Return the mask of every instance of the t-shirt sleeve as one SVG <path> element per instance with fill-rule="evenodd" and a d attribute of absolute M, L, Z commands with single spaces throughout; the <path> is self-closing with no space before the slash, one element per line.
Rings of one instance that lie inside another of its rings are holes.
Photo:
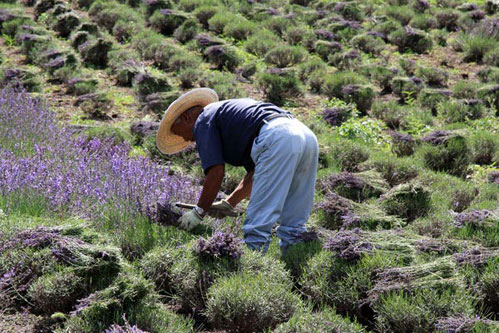
<path fill-rule="evenodd" d="M 250 172 L 254 170 L 255 168 L 255 164 L 251 162 L 251 163 L 244 165 L 245 170 L 249 173 Z"/>
<path fill-rule="evenodd" d="M 196 127 L 195 137 L 197 148 L 205 175 L 210 167 L 216 165 L 225 164 L 223 156 L 223 150 L 221 138 L 218 128 L 212 124 L 207 123 Z"/>

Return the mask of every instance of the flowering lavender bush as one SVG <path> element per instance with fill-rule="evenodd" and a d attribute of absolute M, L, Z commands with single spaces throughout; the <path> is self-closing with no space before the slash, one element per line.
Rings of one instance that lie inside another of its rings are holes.
<path fill-rule="evenodd" d="M 84 136 L 74 137 L 69 129 L 59 125 L 54 114 L 40 101 L 28 96 L 25 92 L 5 89 L 0 92 L 0 180 L 0 197 L 7 198 L 19 197 L 30 198 L 42 197 L 51 209 L 62 214 L 66 213 L 80 215 L 104 222 L 119 223 L 124 220 L 130 221 L 140 216 L 145 216 L 152 220 L 158 220 L 157 204 L 169 207 L 171 201 L 181 199 L 191 201 L 195 200 L 192 181 L 186 178 L 169 175 L 169 169 L 154 163 L 149 159 L 141 157 L 129 158 L 130 147 L 128 143 L 116 145 L 111 140 L 99 139 L 88 139 Z M 16 204 L 13 200 L 7 200 L 5 210 L 13 209 Z"/>
<path fill-rule="evenodd" d="M 199 239 L 194 247 L 195 252 L 199 254 L 202 257 L 210 258 L 227 257 L 234 259 L 239 259 L 242 253 L 242 240 L 236 237 L 233 233 L 229 232 L 224 232 L 218 231 L 211 237 L 207 240 L 203 238 Z"/>

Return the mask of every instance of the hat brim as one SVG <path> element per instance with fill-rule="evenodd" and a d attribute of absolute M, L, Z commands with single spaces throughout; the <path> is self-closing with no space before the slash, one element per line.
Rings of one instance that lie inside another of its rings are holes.
<path fill-rule="evenodd" d="M 174 134 L 171 130 L 171 126 L 180 115 L 187 110 L 195 106 L 199 106 L 204 107 L 209 104 L 218 101 L 218 95 L 214 90 L 207 88 L 196 88 L 182 95 L 173 102 L 167 109 L 161 122 L 157 133 L 156 142 L 159 151 L 164 154 L 173 154 L 181 151 L 188 147 L 192 142 L 184 140 L 181 136 Z"/>

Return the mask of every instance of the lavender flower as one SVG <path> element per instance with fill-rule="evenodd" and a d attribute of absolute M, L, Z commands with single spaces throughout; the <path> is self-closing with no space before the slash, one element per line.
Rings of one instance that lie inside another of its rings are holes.
<path fill-rule="evenodd" d="M 487 210 L 474 210 L 470 212 L 464 212 L 456 214 L 454 217 L 453 225 L 457 228 L 462 228 L 468 225 L 471 225 L 476 227 L 484 225 L 482 224 L 493 215 L 491 211 Z"/>
<path fill-rule="evenodd" d="M 340 231 L 333 237 L 328 240 L 324 245 L 324 249 L 336 252 L 339 257 L 346 260 L 356 260 L 360 258 L 363 254 L 371 252 L 374 246 L 369 242 L 362 240 L 360 236 L 360 230 L 357 228 L 353 230 Z"/>
<path fill-rule="evenodd" d="M 125 315 L 123 315 L 123 319 L 125 324 L 123 326 L 115 324 L 114 324 L 106 330 L 105 329 L 104 333 L 147 333 L 147 332 L 140 329 L 135 325 L 132 326 L 126 319 Z"/>
<path fill-rule="evenodd" d="M 145 157 L 129 158 L 131 148 L 127 142 L 116 145 L 112 139 L 89 139 L 84 136 L 74 136 L 71 130 L 58 124 L 55 116 L 40 100 L 30 97 L 26 92 L 5 89 L 0 92 L 0 171 L 0 195 L 7 198 L 12 195 L 23 195 L 29 197 L 44 198 L 52 210 L 61 214 L 72 214 L 91 218 L 97 221 L 112 221 L 116 223 L 135 220 L 138 216 L 144 216 L 153 221 L 163 222 L 160 217 L 175 215 L 165 213 L 164 208 L 172 210 L 170 203 L 174 201 L 193 202 L 197 200 L 196 185 L 192 179 L 177 175 L 171 175 L 169 168 L 156 163 Z M 163 207 L 162 211 L 158 213 L 158 207 Z"/>
<path fill-rule="evenodd" d="M 207 240 L 201 237 L 197 242 L 193 250 L 202 257 L 209 258 L 213 258 L 226 257 L 234 259 L 238 259 L 242 253 L 242 240 L 236 237 L 233 233 L 227 232 L 223 232 L 219 231 Z"/>

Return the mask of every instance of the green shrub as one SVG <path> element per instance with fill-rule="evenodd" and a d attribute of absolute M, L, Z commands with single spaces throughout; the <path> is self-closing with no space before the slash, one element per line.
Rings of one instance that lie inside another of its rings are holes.
<path fill-rule="evenodd" d="M 300 46 L 291 46 L 281 45 L 273 48 L 268 51 L 265 55 L 265 61 L 276 66 L 280 68 L 291 66 L 301 62 L 306 56 L 306 51 Z"/>
<path fill-rule="evenodd" d="M 327 64 L 325 63 L 320 59 L 316 57 L 311 57 L 310 59 L 299 64 L 298 65 L 298 76 L 301 81 L 306 82 L 308 81 L 310 77 L 313 72 L 318 71 L 324 73 L 327 71 Z"/>
<path fill-rule="evenodd" d="M 384 122 L 389 128 L 394 129 L 398 129 L 401 125 L 404 119 L 407 115 L 407 109 L 402 106 L 396 101 L 378 101 L 373 104 L 371 111 L 371 115 L 380 120 Z"/>
<path fill-rule="evenodd" d="M 409 134 L 404 134 L 396 132 L 392 132 L 391 135 L 392 139 L 391 144 L 391 150 L 396 156 L 400 157 L 407 156 L 411 156 L 415 151 L 417 145 L 417 141 Z"/>
<path fill-rule="evenodd" d="M 358 333 L 366 332 L 363 326 L 339 315 L 333 309 L 326 307 L 317 312 L 312 312 L 308 311 L 304 312 L 297 312 L 289 321 L 278 326 L 274 331 L 276 333 L 291 333 L 326 332 Z"/>
<path fill-rule="evenodd" d="M 194 68 L 198 69 L 202 61 L 199 57 L 189 53 L 190 52 L 183 51 L 178 53 L 171 56 L 169 60 L 169 65 L 168 63 L 169 70 L 177 72 L 187 68 Z"/>
<path fill-rule="evenodd" d="M 477 96 L 484 101 L 488 107 L 495 107 L 496 111 L 496 115 L 499 111 L 499 84 L 489 84 L 478 89 L 477 92 Z"/>
<path fill-rule="evenodd" d="M 199 25 L 195 19 L 187 19 L 175 30 L 173 35 L 178 41 L 182 43 L 186 43 L 191 40 L 197 35 L 200 30 L 200 26 Z"/>
<path fill-rule="evenodd" d="M 481 101 L 475 100 L 452 100 L 448 101 L 444 101 L 437 105 L 437 111 L 439 115 L 442 119 L 448 123 L 462 122 L 471 119 L 471 120 L 478 119 L 484 116 L 485 112 L 485 105 Z"/>
<path fill-rule="evenodd" d="M 443 144 L 435 146 L 423 146 L 421 150 L 424 161 L 426 167 L 436 171 L 445 171 L 452 175 L 459 176 L 464 176 L 471 160 L 471 155 L 469 147 L 467 146 L 465 138 L 459 135 L 454 135 L 445 140 Z"/>
<path fill-rule="evenodd" d="M 330 57 L 334 54 L 339 52 L 343 50 L 343 46 L 340 43 L 336 42 L 327 41 L 321 40 L 319 40 L 314 43 L 314 51 L 325 61 L 330 62 Z"/>
<path fill-rule="evenodd" d="M 254 22 L 247 20 L 235 20 L 225 25 L 223 32 L 225 36 L 233 38 L 238 41 L 245 40 L 256 31 L 257 26 Z"/>
<path fill-rule="evenodd" d="M 294 22 L 288 18 L 287 18 L 283 16 L 271 16 L 271 17 L 261 23 L 266 28 L 272 31 L 276 34 L 281 37 L 283 37 L 285 32 L 289 26 L 291 22 L 295 23 Z"/>
<path fill-rule="evenodd" d="M 274 33 L 267 29 L 261 29 L 256 32 L 244 43 L 244 47 L 245 47 L 247 51 L 259 57 L 263 57 L 269 50 L 275 47 L 279 43 L 283 41 Z"/>
<path fill-rule="evenodd" d="M 381 197 L 381 205 L 386 212 L 391 215 L 395 215 L 408 220 L 408 221 L 412 221 L 427 214 L 431 208 L 430 203 L 430 192 L 420 184 L 410 183 L 402 184 L 395 187 Z"/>
<path fill-rule="evenodd" d="M 171 89 L 171 87 L 168 82 L 167 76 L 159 71 L 151 68 L 136 75 L 133 80 L 133 87 L 138 96 L 142 99 L 145 99 L 146 96 L 153 93 L 167 91 Z"/>
<path fill-rule="evenodd" d="M 444 28 L 448 31 L 455 31 L 458 26 L 458 21 L 461 15 L 460 12 L 454 9 L 450 8 L 445 8 L 437 10 L 436 15 L 435 15 L 437 20 L 439 29 L 444 29 Z"/>
<path fill-rule="evenodd" d="M 396 30 L 401 28 L 402 26 L 399 22 L 393 19 L 388 19 L 387 21 L 381 22 L 373 27 L 374 31 L 375 31 L 384 35 L 385 36 L 387 36 L 392 32 Z"/>
<path fill-rule="evenodd" d="M 179 261 L 184 260 L 187 255 L 185 249 L 175 248 L 171 246 L 167 246 L 154 249 L 145 255 L 140 264 L 145 276 L 153 282 L 159 292 L 165 295 L 170 295 L 175 291 L 176 287 L 174 283 L 175 276 L 172 273 L 173 266 Z M 177 238 L 181 241 L 183 239 L 187 240 L 188 236 L 178 232 Z"/>
<path fill-rule="evenodd" d="M 204 30 L 208 30 L 209 26 L 209 20 L 217 13 L 219 9 L 217 7 L 210 5 L 204 5 L 199 7 L 194 10 L 194 14 L 199 22 L 200 22 Z"/>
<path fill-rule="evenodd" d="M 110 32 L 112 31 L 115 25 L 118 21 L 129 22 L 135 22 L 139 25 L 144 25 L 144 20 L 141 14 L 137 11 L 127 6 L 113 1 L 109 1 L 97 0 L 90 7 L 88 13 L 91 18 L 100 26 L 106 28 Z"/>
<path fill-rule="evenodd" d="M 421 79 L 415 77 L 411 78 L 401 77 L 396 77 L 391 80 L 391 85 L 393 93 L 399 97 L 403 102 L 409 103 L 415 99 L 419 93 L 424 87 L 424 85 Z"/>
<path fill-rule="evenodd" d="M 96 79 L 84 79 L 77 78 L 70 80 L 66 83 L 68 84 L 67 92 L 78 96 L 87 94 L 95 92 L 97 88 L 98 82 Z"/>
<path fill-rule="evenodd" d="M 42 314 L 49 315 L 55 312 L 69 312 L 78 299 L 82 297 L 87 287 L 84 279 L 79 276 L 71 269 L 66 269 L 50 274 L 44 275 L 36 280 L 30 287 L 28 291 L 27 296 L 34 305 L 34 311 Z"/>
<path fill-rule="evenodd" d="M 225 69 L 229 71 L 233 71 L 242 61 L 241 57 L 236 53 L 236 49 L 232 46 L 218 45 L 214 45 L 209 47 L 204 50 L 203 55 L 212 63 L 216 66 L 216 69 L 220 70 Z"/>
<path fill-rule="evenodd" d="M 378 55 L 384 50 L 385 46 L 383 39 L 367 34 L 361 34 L 354 37 L 351 41 L 352 45 L 364 52 L 369 53 L 373 55 Z"/>
<path fill-rule="evenodd" d="M 287 98 L 295 97 L 302 94 L 302 90 L 300 82 L 296 77 L 295 71 L 293 71 L 278 69 L 270 69 L 266 71 L 259 73 L 257 77 L 257 83 L 259 87 L 265 94 L 266 100 L 277 105 L 282 106 Z"/>
<path fill-rule="evenodd" d="M 105 68 L 107 65 L 108 57 L 108 53 L 112 47 L 112 42 L 101 38 L 91 39 L 86 42 L 82 44 L 78 47 L 81 57 L 84 62 L 97 68 Z"/>
<path fill-rule="evenodd" d="M 134 22 L 130 22 L 122 20 L 118 20 L 114 26 L 112 30 L 112 34 L 120 43 L 125 44 L 130 42 L 135 35 L 143 29 L 143 27 Z"/>
<path fill-rule="evenodd" d="M 292 26 L 287 29 L 285 34 L 285 38 L 288 43 L 295 46 L 300 45 L 305 47 L 310 50 L 314 49 L 314 44 L 317 38 L 313 30 L 307 26 L 303 25 L 296 26 Z"/>
<path fill-rule="evenodd" d="M 424 79 L 428 85 L 432 86 L 443 87 L 447 86 L 447 81 L 449 76 L 447 72 L 438 68 L 423 67 L 421 65 L 416 71 L 415 75 Z"/>
<path fill-rule="evenodd" d="M 211 17 L 208 21 L 209 30 L 217 34 L 222 34 L 224 31 L 225 26 L 226 26 L 234 22 L 236 22 L 245 18 L 242 18 L 232 13 L 225 10 L 219 10 L 218 12 Z"/>
<path fill-rule="evenodd" d="M 14 38 L 21 30 L 20 28 L 24 25 L 35 25 L 35 23 L 30 19 L 26 17 L 17 17 L 10 20 L 2 20 L 3 23 L 0 24 L 0 31 L 1 33 L 10 37 Z"/>
<path fill-rule="evenodd" d="M 487 131 L 477 131 L 469 138 L 472 157 L 472 162 L 476 164 L 483 165 L 488 165 L 493 163 L 495 155 L 499 152 L 499 141 L 497 136 L 498 135 Z"/>
<path fill-rule="evenodd" d="M 345 139 L 341 139 L 331 144 L 331 153 L 332 159 L 336 161 L 339 165 L 343 171 L 347 171 L 354 172 L 358 170 L 359 164 L 369 159 L 369 150 L 363 146 L 354 142 L 350 140 Z"/>
<path fill-rule="evenodd" d="M 337 72 L 333 74 L 326 76 L 324 84 L 321 92 L 330 98 L 337 97 L 335 98 L 340 98 L 344 97 L 343 88 L 348 85 L 353 85 L 364 84 L 367 80 L 362 76 L 354 72 L 349 71 L 347 72 Z"/>
<path fill-rule="evenodd" d="M 273 328 L 278 324 L 286 321 L 293 315 L 300 303 L 299 297 L 291 292 L 290 286 L 282 282 L 269 279 L 265 272 L 255 274 L 243 273 L 217 280 L 210 288 L 207 293 L 207 304 L 206 315 L 214 327 L 232 332 L 258 332 L 268 328 Z"/>
<path fill-rule="evenodd" d="M 148 1 L 146 2 L 144 1 L 146 9 L 145 12 L 146 16 L 149 17 L 155 13 L 157 11 L 163 9 L 168 9 L 172 7 L 172 4 L 170 0 L 154 0 L 152 1 Z"/>
<path fill-rule="evenodd" d="M 397 46 L 400 52 L 404 52 L 408 49 L 416 53 L 425 53 L 431 50 L 433 43 L 431 38 L 428 34 L 421 30 L 412 28 L 409 25 L 392 32 L 388 37 L 391 43 Z"/>
<path fill-rule="evenodd" d="M 338 132 L 340 136 L 351 139 L 356 139 L 362 141 L 366 143 L 374 144 L 380 148 L 388 148 L 390 140 L 388 135 L 385 133 L 383 124 L 381 121 L 367 117 L 361 118 L 351 118 L 346 121 L 339 127 Z"/>
<path fill-rule="evenodd" d="M 0 84 L 5 85 L 21 86 L 29 92 L 36 92 L 41 91 L 41 87 L 42 83 L 40 75 L 34 68 L 24 67 L 19 68 L 11 67 L 6 66 L 8 65 L 3 65 L 0 69 Z"/>
<path fill-rule="evenodd" d="M 400 23 L 401 25 L 406 26 L 411 20 L 415 15 L 415 14 L 411 7 L 407 6 L 403 5 L 405 6 L 390 6 L 385 8 L 385 11 L 386 15 L 394 19 Z"/>
<path fill-rule="evenodd" d="M 403 291 L 390 293 L 386 295 L 375 305 L 376 317 L 376 327 L 381 331 L 392 331 L 404 333 L 415 332 L 425 332 L 432 331 L 435 323 L 441 317 L 445 317 L 455 315 L 465 315 L 472 316 L 474 313 L 474 307 L 473 298 L 466 289 L 462 289 L 458 287 L 450 286 L 441 290 L 437 290 L 430 288 L 420 288 L 417 292 L 409 293 Z"/>
<path fill-rule="evenodd" d="M 492 312 L 496 315 L 499 313 L 498 309 L 499 291 L 499 260 L 496 258 L 490 258 L 488 263 L 481 276 L 478 283 L 479 297 L 482 303 L 486 309 Z"/>
<path fill-rule="evenodd" d="M 362 21 L 364 18 L 364 14 L 361 7 L 356 3 L 354 2 L 341 2 L 333 7 L 333 11 L 337 12 L 341 15 L 346 19 L 349 20 L 358 21 Z"/>
<path fill-rule="evenodd" d="M 499 67 L 493 67 L 487 66 L 477 72 L 477 75 L 481 82 L 486 83 L 499 83 Z M 473 84 L 476 89 L 476 83 L 473 82 Z"/>
<path fill-rule="evenodd" d="M 357 316 L 367 319 L 365 315 L 371 313 L 372 309 L 369 308 L 369 304 L 365 302 L 369 292 L 374 284 L 372 277 L 374 272 L 378 269 L 392 267 L 402 263 L 402 260 L 395 255 L 377 254 L 361 256 L 358 260 L 351 262 L 339 257 L 332 251 L 321 251 L 309 260 L 307 267 L 300 280 L 302 294 L 315 303 L 334 306 L 339 313 Z"/>
<path fill-rule="evenodd" d="M 430 30 L 435 29 L 438 27 L 438 23 L 434 16 L 429 14 L 419 14 L 413 17 L 412 17 L 409 23 L 411 27 L 425 31 L 429 31 Z"/>
<path fill-rule="evenodd" d="M 494 37 L 483 34 L 471 34 L 467 33 L 459 35 L 458 41 L 464 53 L 464 60 L 467 62 L 474 62 L 481 63 L 484 57 L 488 52 L 493 50 L 497 48 L 499 43 Z"/>
<path fill-rule="evenodd" d="M 425 88 L 421 90 L 418 96 L 418 101 L 421 106 L 430 109 L 435 115 L 437 112 L 437 106 L 441 103 L 446 102 L 453 93 L 451 90 L 441 89 L 437 89 Z M 457 83 L 456 85 L 455 87 L 457 87 Z"/>
<path fill-rule="evenodd" d="M 173 34 L 175 30 L 181 26 L 188 18 L 188 14 L 178 11 L 166 9 L 156 11 L 149 19 L 151 27 L 162 34 L 169 36 Z"/>
<path fill-rule="evenodd" d="M 455 98 L 462 99 L 474 99 L 476 98 L 477 90 L 479 86 L 476 82 L 464 81 L 458 81 L 453 87 L 453 95 Z"/>
<path fill-rule="evenodd" d="M 387 64 L 375 64 L 373 65 L 367 65 L 362 68 L 361 73 L 367 77 L 368 77 L 378 85 L 382 90 L 381 94 L 391 92 L 392 88 L 391 86 L 391 82 L 394 77 L 398 75 L 399 71 L 397 68 L 391 67 Z"/>
<path fill-rule="evenodd" d="M 499 66 L 499 54 L 498 47 L 496 47 L 492 49 L 485 54 L 483 60 L 484 63 L 490 66 Z"/>
<path fill-rule="evenodd" d="M 225 72 L 214 71 L 204 72 L 199 81 L 199 85 L 202 87 L 210 87 L 216 91 L 220 99 L 220 100 L 234 98 L 239 98 L 243 96 L 243 92 L 238 82 L 233 74 Z"/>

